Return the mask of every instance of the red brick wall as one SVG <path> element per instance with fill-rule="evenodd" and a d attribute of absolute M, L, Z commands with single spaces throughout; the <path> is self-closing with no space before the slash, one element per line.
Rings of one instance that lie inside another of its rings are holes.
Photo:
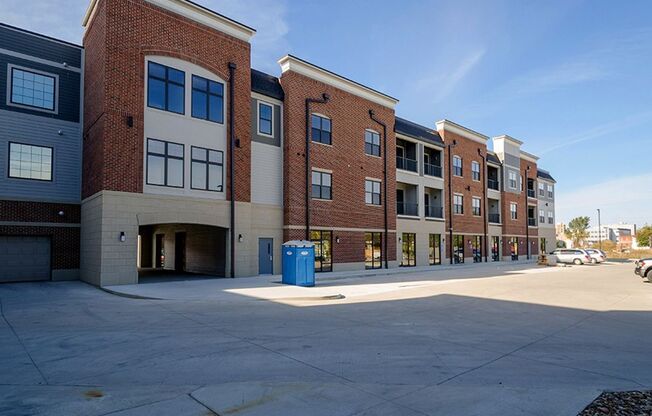
<path fill-rule="evenodd" d="M 83 183 L 83 197 L 87 197 L 103 189 L 130 192 L 142 192 L 143 170 L 144 59 L 147 54 L 165 55 L 187 60 L 208 70 L 228 81 L 228 62 L 236 63 L 235 108 L 236 137 L 240 140 L 240 147 L 235 150 L 236 200 L 250 201 L 250 44 L 159 8 L 142 0 L 100 0 L 96 14 L 84 38 L 84 45 L 87 51 L 86 62 L 85 97 L 86 102 Z M 134 126 L 129 128 L 126 121 L 128 116 L 133 116 Z M 229 122 L 227 108 L 227 127 Z"/>
<path fill-rule="evenodd" d="M 364 154 L 364 130 L 371 129 L 380 132 L 382 141 L 382 127 L 369 118 L 369 109 L 374 110 L 376 117 L 387 124 L 387 146 L 388 150 L 387 181 L 388 227 L 391 231 L 396 228 L 395 136 L 393 131 L 394 111 L 359 97 L 296 73 L 286 72 L 280 77 L 285 93 L 284 120 L 284 207 L 284 224 L 305 226 L 305 98 L 319 98 L 324 93 L 331 95 L 327 104 L 311 104 L 311 111 L 328 116 L 332 121 L 332 147 L 311 142 L 311 167 L 332 170 L 332 201 L 310 200 L 311 228 L 329 227 L 379 229 L 384 227 L 384 211 L 382 206 L 369 206 L 365 204 L 365 177 L 383 179 L 383 159 Z M 343 261 L 364 261 L 363 233 L 352 233 L 350 250 L 345 248 L 347 243 L 341 242 L 337 251 L 353 253 L 337 259 Z M 388 260 L 395 260 L 395 250 L 391 248 L 394 238 L 390 237 L 388 248 Z M 288 238 L 292 236 L 304 238 L 304 231 L 286 233 Z M 345 233 L 340 233 L 342 240 Z"/>

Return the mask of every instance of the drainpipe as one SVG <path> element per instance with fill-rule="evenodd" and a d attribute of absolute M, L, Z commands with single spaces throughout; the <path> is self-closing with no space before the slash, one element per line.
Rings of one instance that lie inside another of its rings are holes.
<path fill-rule="evenodd" d="M 488 234 L 487 199 L 487 187 L 486 178 L 487 174 L 486 157 L 482 154 L 481 149 L 478 149 L 478 153 L 481 158 L 483 162 L 483 177 L 482 175 L 483 183 L 483 207 L 482 207 L 484 215 L 484 234 L 483 247 L 485 262 L 488 262 L 487 243 Z"/>
<path fill-rule="evenodd" d="M 446 146 L 448 155 L 448 177 L 449 211 L 448 209 L 449 217 L 449 249 L 450 265 L 454 264 L 453 257 L 453 202 L 452 179 L 452 150 L 457 144 L 456 140 L 451 141 L 453 142 Z"/>
<path fill-rule="evenodd" d="M 528 193 L 528 186 L 530 166 L 528 165 L 526 169 L 525 176 L 525 186 L 524 184 L 525 192 L 525 200 L 526 216 L 525 214 L 526 222 L 526 248 L 527 260 L 530 260 L 530 252 L 529 229 L 529 216 Z"/>
<path fill-rule="evenodd" d="M 229 134 L 230 138 L 229 153 L 229 175 L 230 197 L 230 277 L 235 278 L 235 185 L 234 176 L 235 172 L 234 161 L 234 148 L 236 144 L 235 133 L 234 100 L 235 80 L 235 72 L 237 65 L 230 61 L 228 65 L 229 73 Z"/>
<path fill-rule="evenodd" d="M 305 221 L 306 225 L 305 238 L 306 241 L 310 241 L 310 198 L 311 180 L 310 176 L 311 172 L 310 159 L 310 145 L 311 141 L 310 132 L 310 103 L 319 103 L 324 104 L 328 102 L 330 98 L 329 94 L 323 93 L 321 98 L 317 99 L 313 98 L 307 98 L 305 101 L 305 174 Z"/>
<path fill-rule="evenodd" d="M 372 120 L 383 127 L 383 191 L 384 199 L 383 203 L 384 207 L 384 228 L 383 251 L 382 251 L 384 259 L 385 269 L 388 269 L 387 244 L 388 242 L 388 216 L 387 193 L 387 128 L 386 124 L 377 119 L 373 110 L 369 109 L 369 115 Z"/>

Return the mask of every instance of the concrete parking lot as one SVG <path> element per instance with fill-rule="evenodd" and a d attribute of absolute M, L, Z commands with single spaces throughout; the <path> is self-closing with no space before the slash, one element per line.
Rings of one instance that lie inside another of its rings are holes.
<path fill-rule="evenodd" d="M 156 283 L 122 291 L 158 300 L 119 297 L 80 282 L 0 284 L 0 415 L 447 415 L 575 415 L 603 390 L 652 389 L 652 285 L 633 275 L 632 264 L 605 264 L 597 266 L 558 268 L 501 265 L 466 266 L 458 269 L 373 276 L 326 281 L 315 288 L 282 287 L 271 278 Z"/>

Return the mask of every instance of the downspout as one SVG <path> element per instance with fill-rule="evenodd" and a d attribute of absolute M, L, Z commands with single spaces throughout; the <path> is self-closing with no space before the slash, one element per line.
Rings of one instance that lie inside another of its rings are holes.
<path fill-rule="evenodd" d="M 529 215 L 528 194 L 528 190 L 529 174 L 530 166 L 528 165 L 526 169 L 525 176 L 525 182 L 524 186 L 525 192 L 525 207 L 526 211 L 525 215 L 526 221 L 526 251 L 527 257 L 526 255 L 527 260 L 530 260 L 530 252 L 529 229 Z"/>
<path fill-rule="evenodd" d="M 323 93 L 321 99 L 309 98 L 305 99 L 305 221 L 306 225 L 305 238 L 306 241 L 310 241 L 310 195 L 311 183 L 310 172 L 311 168 L 310 163 L 310 145 L 311 141 L 310 128 L 310 103 L 319 103 L 324 104 L 328 102 L 330 98 L 328 94 Z"/>
<path fill-rule="evenodd" d="M 487 199 L 487 187 L 486 178 L 487 174 L 486 157 L 482 154 L 481 149 L 478 149 L 478 155 L 482 158 L 483 164 L 483 202 L 484 224 L 484 234 L 483 247 L 485 262 L 488 262 L 487 243 L 488 234 Z"/>
<path fill-rule="evenodd" d="M 388 216 L 387 193 L 387 128 L 386 124 L 377 119 L 373 110 L 369 109 L 369 114 L 371 119 L 383 127 L 383 185 L 384 225 L 383 253 L 385 269 L 388 269 L 388 259 L 387 255 L 388 237 Z"/>
<path fill-rule="evenodd" d="M 453 257 L 453 202 L 452 179 L 452 148 L 456 146 L 456 140 L 453 140 L 453 142 L 447 145 L 448 155 L 448 177 L 449 211 L 448 209 L 449 217 L 449 250 L 450 264 L 453 265 L 454 264 Z"/>
<path fill-rule="evenodd" d="M 229 134 L 230 138 L 229 153 L 229 175 L 230 197 L 230 277 L 235 278 L 235 186 L 234 175 L 235 171 L 234 162 L 234 148 L 236 144 L 235 133 L 234 103 L 235 77 L 235 72 L 237 65 L 230 61 L 228 65 L 229 73 Z"/>

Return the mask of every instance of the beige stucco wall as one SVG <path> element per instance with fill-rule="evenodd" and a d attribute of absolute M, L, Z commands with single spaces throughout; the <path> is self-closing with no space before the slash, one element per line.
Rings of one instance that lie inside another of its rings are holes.
<path fill-rule="evenodd" d="M 398 217 L 397 222 L 396 246 L 398 263 L 399 265 L 402 258 L 402 242 L 398 240 L 402 237 L 402 233 L 415 233 L 416 265 L 419 266 L 425 266 L 429 265 L 429 234 L 441 234 L 441 255 L 443 264 L 446 254 L 446 246 L 445 223 L 443 220 L 409 219 L 405 219 Z"/>

